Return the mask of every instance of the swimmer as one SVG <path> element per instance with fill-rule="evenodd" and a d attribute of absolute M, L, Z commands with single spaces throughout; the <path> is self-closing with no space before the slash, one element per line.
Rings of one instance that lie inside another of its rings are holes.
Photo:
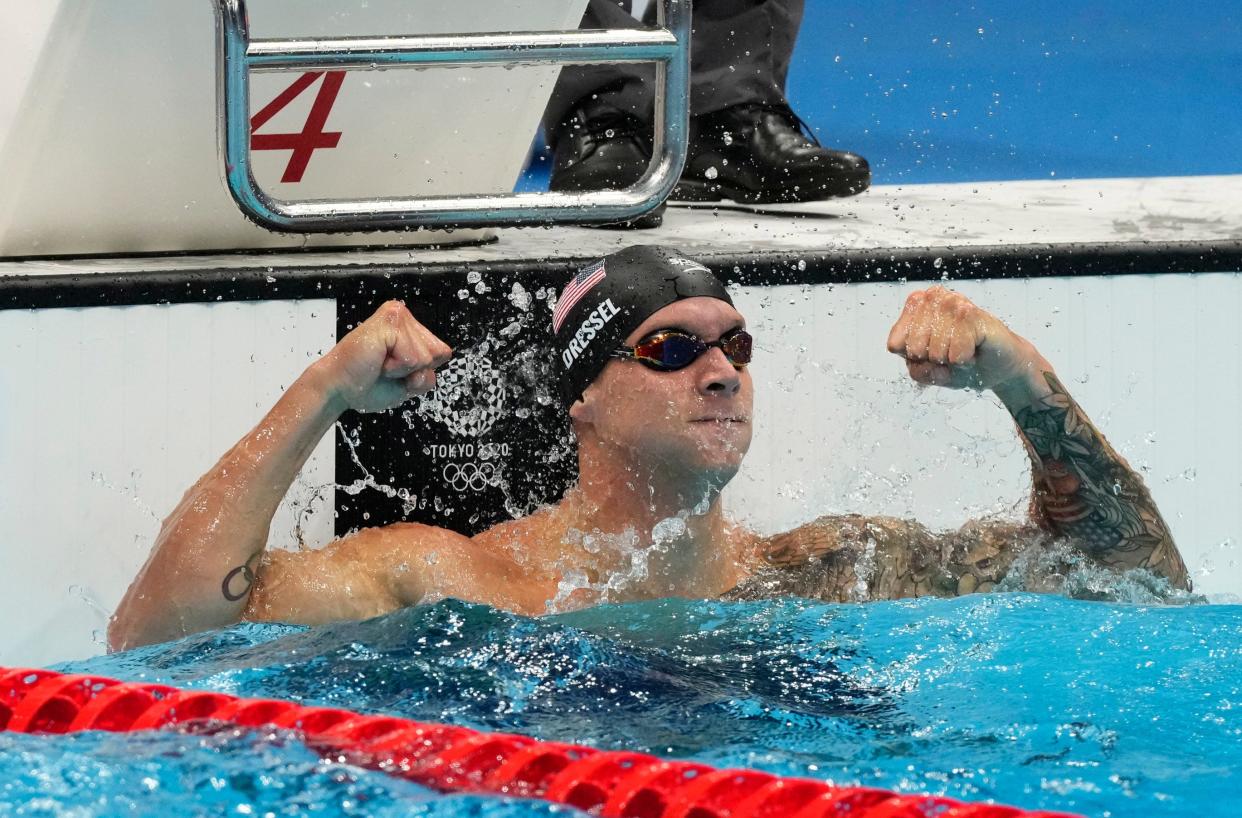
<path fill-rule="evenodd" d="M 912 293 L 887 338 L 888 350 L 904 358 L 910 377 L 922 384 L 992 391 L 1010 412 L 1032 461 L 1034 485 L 1029 523 L 973 522 L 954 532 L 934 533 L 912 521 L 851 515 L 823 517 L 778 536 L 762 537 L 727 518 L 720 492 L 738 472 L 752 437 L 751 337 L 726 288 L 701 264 L 665 247 L 626 248 L 583 269 L 569 282 L 554 311 L 553 328 L 566 405 L 578 442 L 579 480 L 560 501 L 524 518 L 504 522 L 471 538 L 440 528 L 408 522 L 362 530 L 318 550 L 264 551 L 273 514 L 312 450 L 345 410 L 385 411 L 435 387 L 435 372 L 453 353 L 399 302 L 387 302 L 298 377 L 259 425 L 190 488 L 163 525 L 153 549 L 109 624 L 109 647 L 120 650 L 232 624 L 242 619 L 316 624 L 369 617 L 439 598 L 454 597 L 533 616 L 592 604 L 673 596 L 743 598 L 790 592 L 835 601 L 988 591 L 1013 565 L 1016 542 L 1068 540 L 1101 565 L 1120 570 L 1144 567 L 1180 589 L 1190 586 L 1183 560 L 1140 477 L 1099 433 L 1034 346 L 961 295 L 938 286 Z"/>

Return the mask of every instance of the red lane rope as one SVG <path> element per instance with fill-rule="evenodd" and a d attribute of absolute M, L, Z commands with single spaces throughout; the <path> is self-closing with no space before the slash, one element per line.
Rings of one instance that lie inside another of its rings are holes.
<path fill-rule="evenodd" d="M 937 796 L 901 794 L 865 787 L 835 787 L 815 780 L 782 777 L 751 770 L 720 770 L 693 762 L 671 761 L 640 753 L 602 750 L 502 733 L 487 733 L 464 728 L 267 699 L 247 699 L 206 691 L 179 690 L 165 685 L 126 683 L 98 676 L 0 667 L 0 731 L 55 734 L 87 730 L 125 732 L 215 721 L 241 727 L 273 726 L 299 731 L 307 744 L 326 756 L 393 774 L 444 792 L 468 792 L 537 798 L 569 805 L 609 818 L 852 818 L 1075 818 L 1066 814 L 962 802 Z"/>

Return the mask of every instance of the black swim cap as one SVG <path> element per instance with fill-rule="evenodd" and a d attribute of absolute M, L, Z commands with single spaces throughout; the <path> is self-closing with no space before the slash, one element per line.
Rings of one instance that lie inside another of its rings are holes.
<path fill-rule="evenodd" d="M 627 336 L 658 310 L 681 299 L 704 296 L 718 299 L 733 304 L 726 288 L 707 267 L 670 248 L 650 244 L 625 248 L 579 270 L 563 290 L 554 309 L 553 327 L 562 391 L 567 407 L 580 398 L 584 390 L 600 373 Z"/>

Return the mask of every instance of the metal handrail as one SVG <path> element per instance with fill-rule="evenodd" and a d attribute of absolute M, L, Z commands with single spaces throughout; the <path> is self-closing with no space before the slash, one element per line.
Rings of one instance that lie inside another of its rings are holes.
<path fill-rule="evenodd" d="M 250 39 L 245 0 L 215 0 L 219 71 L 217 96 L 220 146 L 227 186 L 242 212 L 265 228 L 290 232 L 328 232 L 391 229 L 544 225 L 555 223 L 597 223 L 623 221 L 652 210 L 669 196 L 686 160 L 689 89 L 690 0 L 658 0 L 657 28 L 290 40 Z M 569 64 L 654 62 L 656 67 L 653 158 L 642 178 L 625 190 L 458 195 L 422 197 L 285 201 L 269 195 L 256 184 L 251 161 L 249 79 L 250 71 L 365 70 L 383 68 L 502 64 Z"/>

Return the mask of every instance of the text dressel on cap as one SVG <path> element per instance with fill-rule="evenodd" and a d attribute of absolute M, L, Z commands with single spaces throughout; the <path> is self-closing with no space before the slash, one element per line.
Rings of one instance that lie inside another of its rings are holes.
<path fill-rule="evenodd" d="M 562 353 L 562 360 L 566 369 L 570 369 L 574 362 L 594 339 L 601 329 L 619 313 L 619 309 L 613 304 L 612 299 L 607 298 L 586 316 L 579 328 L 571 338 L 567 347 Z"/>

